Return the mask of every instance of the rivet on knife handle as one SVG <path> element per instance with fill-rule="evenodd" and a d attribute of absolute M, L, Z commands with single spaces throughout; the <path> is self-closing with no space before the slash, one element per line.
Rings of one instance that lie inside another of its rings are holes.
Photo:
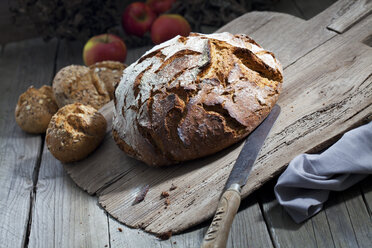
<path fill-rule="evenodd" d="M 211 224 L 205 236 L 201 248 L 209 248 L 226 247 L 226 245 L 230 229 L 231 226 L 240 204 L 241 200 L 239 189 L 240 189 L 239 185 L 235 184 L 224 192 L 220 199 L 215 215 Z"/>

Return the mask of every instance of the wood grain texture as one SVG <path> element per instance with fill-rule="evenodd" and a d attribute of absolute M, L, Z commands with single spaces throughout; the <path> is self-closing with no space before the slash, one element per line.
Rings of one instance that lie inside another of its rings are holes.
<path fill-rule="evenodd" d="M 363 195 L 363 198 L 366 205 L 367 210 L 369 213 L 369 215 L 372 222 L 372 180 L 372 176 L 368 176 L 361 184 L 361 187 Z"/>
<path fill-rule="evenodd" d="M 335 245 L 333 239 L 331 230 L 330 229 L 327 217 L 325 212 L 321 210 L 318 214 L 311 218 L 311 220 L 313 228 L 316 241 L 317 247 L 330 247 L 328 248 L 335 247 Z"/>
<path fill-rule="evenodd" d="M 264 190 L 260 190 L 260 192 L 265 192 L 265 194 L 260 194 L 263 206 L 264 216 L 270 232 L 275 247 L 314 247 L 333 247 L 333 244 L 329 229 L 323 227 L 327 227 L 327 223 L 325 218 L 313 218 L 303 223 L 299 224 L 295 223 L 283 208 L 276 200 L 272 189 L 273 185 L 269 186 L 266 186 Z M 325 232 L 320 233 L 314 226 L 321 226 Z M 321 244 L 325 244 L 330 246 L 321 246 Z"/>
<path fill-rule="evenodd" d="M 300 224 L 295 223 L 282 206 L 280 206 L 275 197 L 273 188 L 277 180 L 272 180 L 257 192 L 259 194 L 265 220 L 268 227 L 275 247 L 325 247 L 330 248 L 335 246 L 325 211 L 321 211 L 310 219 Z"/>
<path fill-rule="evenodd" d="M 329 15 L 322 14 L 317 18 L 309 21 L 305 21 L 299 18 L 285 14 L 280 13 L 262 12 L 250 12 L 236 19 L 218 30 L 216 32 L 222 32 L 227 31 L 235 34 L 238 33 L 243 33 L 247 34 L 251 37 L 267 50 L 272 51 L 282 64 L 284 68 L 293 63 L 306 54 L 318 46 L 337 34 L 326 29 L 324 24 L 330 19 Z M 247 25 L 247 23 L 252 23 L 252 25 Z M 307 32 L 303 32 L 305 28 Z"/>
<path fill-rule="evenodd" d="M 345 202 L 344 203 L 343 198 L 340 194 L 334 193 L 330 195 L 328 202 L 326 202 L 324 206 L 324 210 L 326 213 L 333 239 L 335 247 L 358 247 L 357 239 L 356 238 L 352 225 Z"/>
<path fill-rule="evenodd" d="M 227 245 L 227 247 L 263 247 L 268 248 L 273 246 L 271 239 L 258 202 L 259 199 L 254 194 L 242 201 L 241 207 L 238 212 L 234 220 L 230 233 Z"/>
<path fill-rule="evenodd" d="M 34 210 L 32 214 L 32 221 L 31 230 L 28 247 L 43 247 L 47 248 L 52 247 L 103 247 L 109 244 L 109 234 L 106 214 L 96 203 L 96 199 L 90 196 L 76 186 L 64 170 L 62 166 L 50 153 L 45 146 L 44 148 L 36 194 L 36 200 Z"/>
<path fill-rule="evenodd" d="M 326 26 L 331 30 L 332 30 L 338 33 L 342 33 L 356 23 L 366 16 L 372 13 L 372 1 L 370 0 L 360 0 L 356 1 L 349 1 L 349 4 L 344 7 L 339 13 L 339 17 L 335 18 L 330 25 Z"/>
<path fill-rule="evenodd" d="M 219 30 L 251 34 L 257 41 L 273 51 L 283 63 L 286 68 L 284 72 L 285 81 L 282 94 L 279 101 L 283 111 L 268 137 L 245 187 L 242 192 L 244 198 L 281 171 L 295 155 L 305 152 L 314 152 L 334 141 L 334 139 L 349 129 L 361 124 L 372 112 L 372 49 L 360 42 L 372 33 L 371 17 L 365 18 L 340 35 L 325 28 L 347 2 L 340 1 L 307 22 L 300 19 L 283 14 L 263 12 L 251 12 Z M 121 153 L 108 133 L 105 141 L 99 149 L 87 159 L 65 168 L 78 185 L 92 194 L 96 193 L 99 198 L 99 203 L 116 219 L 132 227 L 140 228 L 153 233 L 162 233 L 170 230 L 176 234 L 209 218 L 214 214 L 221 191 L 234 162 L 240 152 L 241 146 L 237 144 L 213 156 L 165 168 L 151 168 Z M 160 195 L 162 191 L 168 191 L 173 183 L 178 188 L 170 193 L 170 205 L 166 207 Z M 133 205 L 134 200 L 144 185 L 149 185 L 149 190 L 143 202 Z M 311 222 L 307 228 L 313 229 Z M 312 239 L 316 235 L 313 230 Z"/>
<path fill-rule="evenodd" d="M 170 248 L 171 246 L 170 240 L 161 240 L 156 237 L 145 232 L 141 230 L 131 228 L 124 225 L 109 217 L 110 237 L 110 247 L 115 248 L 119 248 L 123 247 L 128 248 L 147 247 L 160 248 Z M 189 247 L 187 246 L 181 246 L 184 247 Z M 197 247 L 195 246 L 189 246 L 192 247 Z"/>
<path fill-rule="evenodd" d="M 32 221 L 28 247 L 102 247 L 109 244 L 109 235 L 107 217 L 106 213 L 96 204 L 96 199 L 88 195 L 74 184 L 63 168 L 60 162 L 55 159 L 44 145 L 36 193 L 36 199 L 32 214 Z M 56 63 L 56 70 L 70 64 L 81 64 L 81 44 L 61 42 Z"/>
<path fill-rule="evenodd" d="M 54 57 L 57 41 L 52 41 L 46 45 L 39 39 L 34 39 L 26 42 L 13 43 L 3 47 L 0 57 L 0 92 L 2 92 L 0 99 L 0 214 L 0 233 L 1 247 L 22 247 L 26 243 L 27 235 L 27 227 L 29 219 L 29 212 L 32 206 L 34 179 L 34 171 L 38 168 L 38 163 L 42 141 L 40 135 L 33 135 L 27 134 L 20 129 L 17 125 L 14 118 L 14 111 L 19 95 L 25 91 L 32 84 L 38 87 L 49 83 L 52 75 Z"/>
<path fill-rule="evenodd" d="M 198 226 L 192 230 L 188 230 L 188 231 L 178 235 L 173 235 L 170 240 L 170 243 L 172 248 L 188 247 L 200 247 L 201 244 L 205 233 L 206 232 L 208 227 L 209 226 L 205 225 L 200 226 L 201 225 Z M 228 244 L 227 248 L 228 247 L 233 247 Z M 238 237 L 240 238 L 236 240 L 239 240 L 243 237 Z"/>
<path fill-rule="evenodd" d="M 360 185 L 356 185 L 351 188 L 340 194 L 343 196 L 343 201 L 345 202 L 352 226 L 359 248 L 366 248 L 371 246 L 372 242 L 372 221 L 366 205 L 363 199 L 362 193 L 360 189 Z"/>

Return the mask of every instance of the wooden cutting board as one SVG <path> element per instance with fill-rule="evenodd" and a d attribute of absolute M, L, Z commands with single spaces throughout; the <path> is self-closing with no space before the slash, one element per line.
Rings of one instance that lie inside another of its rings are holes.
<path fill-rule="evenodd" d="M 273 51 L 285 67 L 283 90 L 278 102 L 282 108 L 282 112 L 266 141 L 242 194 L 245 197 L 283 170 L 292 158 L 301 153 L 318 151 L 333 142 L 346 131 L 371 120 L 372 112 L 372 28 L 371 1 L 339 1 L 313 19 L 306 21 L 289 15 L 269 12 L 251 12 L 222 27 L 218 32 L 224 31 L 248 34 L 266 49 Z M 74 164 L 65 164 L 64 167 L 75 182 L 90 194 L 97 196 L 99 204 L 112 216 L 126 225 L 157 234 L 169 231 L 175 233 L 180 232 L 211 217 L 216 209 L 219 197 L 233 164 L 241 149 L 241 143 L 209 157 L 165 168 L 152 168 L 127 156 L 117 148 L 109 129 L 103 143 L 89 158 Z M 136 205 L 132 204 L 138 193 L 148 184 L 149 189 L 144 201 Z M 101 110 L 111 123 L 112 107 L 111 102 Z M 170 206 L 165 206 L 165 200 L 161 196 L 162 191 L 169 192 Z M 172 184 L 178 188 L 170 191 Z"/>

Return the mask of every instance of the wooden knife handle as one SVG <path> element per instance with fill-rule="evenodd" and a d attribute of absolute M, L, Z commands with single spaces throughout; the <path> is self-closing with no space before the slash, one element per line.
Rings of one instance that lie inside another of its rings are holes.
<path fill-rule="evenodd" d="M 228 188 L 223 194 L 218 205 L 218 207 L 212 222 L 204 238 L 201 248 L 215 248 L 226 247 L 227 240 L 231 225 L 239 207 L 241 200 L 241 196 L 239 190 L 235 188 Z"/>

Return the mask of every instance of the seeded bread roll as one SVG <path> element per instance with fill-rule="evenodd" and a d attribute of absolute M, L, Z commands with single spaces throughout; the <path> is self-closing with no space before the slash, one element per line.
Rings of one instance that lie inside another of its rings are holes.
<path fill-rule="evenodd" d="M 17 123 L 21 128 L 23 130 L 30 133 L 43 133 L 45 132 L 52 117 L 57 111 L 58 107 L 54 99 L 51 87 L 43 85 L 40 89 L 36 89 L 32 86 L 28 88 L 26 92 L 21 95 L 18 100 L 15 111 L 15 118 Z"/>
<path fill-rule="evenodd" d="M 105 118 L 95 108 L 78 103 L 74 103 L 63 107 L 53 116 L 48 127 L 46 137 L 46 143 L 48 148 L 55 158 L 63 162 L 71 162 L 83 159 L 96 149 L 103 139 L 106 131 L 107 124 Z"/>
<path fill-rule="evenodd" d="M 59 107 L 63 107 L 63 106 L 77 102 L 87 105 L 90 105 L 97 109 L 101 108 L 105 104 L 110 101 L 110 95 L 108 90 L 105 84 L 98 76 L 94 71 L 89 69 L 89 67 L 76 65 L 71 65 L 61 69 L 56 75 L 53 81 L 53 90 L 56 101 Z"/>
<path fill-rule="evenodd" d="M 128 66 L 120 62 L 114 61 L 102 61 L 104 62 L 99 62 L 92 65 L 89 68 L 95 72 L 98 76 L 104 83 L 111 99 L 113 99 L 114 95 L 115 88 L 116 86 L 119 82 L 124 69 Z"/>
<path fill-rule="evenodd" d="M 121 80 L 115 92 L 115 106 L 113 126 L 113 136 L 119 147 L 131 156 L 143 161 L 149 165 L 156 166 L 163 166 L 201 157 L 215 153 L 246 137 L 268 115 L 278 98 L 282 82 L 282 67 L 273 54 L 265 50 L 249 37 L 245 35 L 234 35 L 227 33 L 205 35 L 193 33 L 188 37 L 178 36 L 151 49 L 137 61 L 125 69 Z"/>

